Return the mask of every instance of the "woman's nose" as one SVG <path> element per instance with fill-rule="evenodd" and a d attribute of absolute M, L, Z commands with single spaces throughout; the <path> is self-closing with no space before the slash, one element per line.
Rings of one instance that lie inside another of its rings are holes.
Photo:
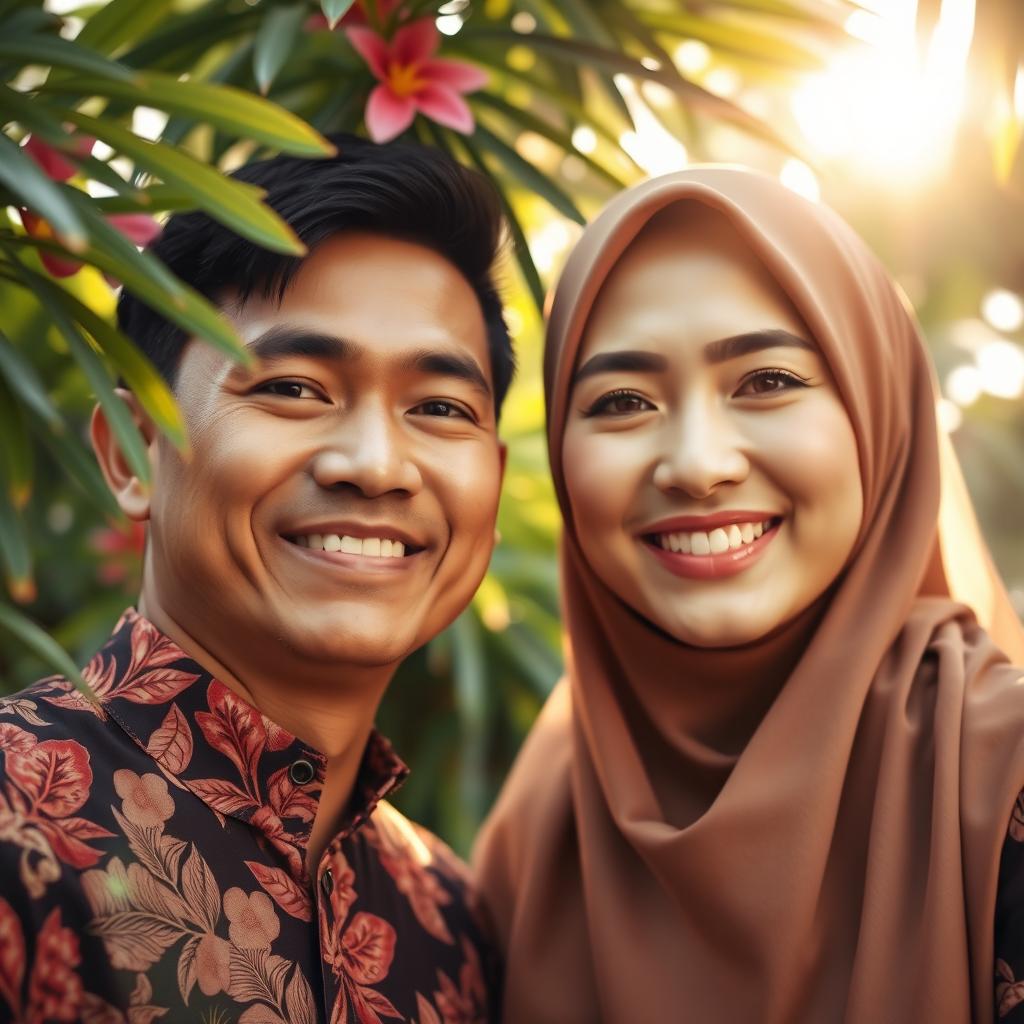
<path fill-rule="evenodd" d="M 662 449 L 654 474 L 654 484 L 664 491 L 680 490 L 695 498 L 706 498 L 723 484 L 738 483 L 747 477 L 750 468 L 744 438 L 716 396 L 689 400 L 679 411 L 679 415 L 667 420 L 661 439 Z"/>

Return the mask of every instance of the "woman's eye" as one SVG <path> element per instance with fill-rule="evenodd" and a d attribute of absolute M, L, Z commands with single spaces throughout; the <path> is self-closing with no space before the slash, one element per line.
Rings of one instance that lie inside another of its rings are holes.
<path fill-rule="evenodd" d="M 807 381 L 788 371 L 777 369 L 764 369 L 756 372 L 748 376 L 741 384 L 736 394 L 741 396 L 778 394 L 794 388 L 807 386 Z"/>
<path fill-rule="evenodd" d="M 622 390 L 609 393 L 600 397 L 587 411 L 586 416 L 611 415 L 627 415 L 650 410 L 655 407 L 640 395 L 630 391 Z"/>
<path fill-rule="evenodd" d="M 465 409 L 453 402 L 442 400 L 431 400 L 418 405 L 412 412 L 434 417 L 472 419 Z"/>
<path fill-rule="evenodd" d="M 256 390 L 257 392 L 291 399 L 318 398 L 317 392 L 310 386 L 300 381 L 294 380 L 274 380 L 259 386 Z"/>

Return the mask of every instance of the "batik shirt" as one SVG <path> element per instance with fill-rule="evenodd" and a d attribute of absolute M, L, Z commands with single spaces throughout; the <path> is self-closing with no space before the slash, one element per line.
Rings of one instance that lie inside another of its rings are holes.
<path fill-rule="evenodd" d="M 440 841 L 410 823 L 383 799 L 408 773 L 381 735 L 371 735 L 342 826 L 310 877 L 305 870 L 305 851 L 324 773 L 325 757 L 272 722 L 213 677 L 145 619 L 129 610 L 83 674 L 99 701 L 92 703 L 64 678 L 45 679 L 0 704 L 0 1021 L 148 1024 L 155 1020 L 250 1024 L 388 1024 L 472 1024 L 489 1020 L 491 959 L 468 909 L 464 867 Z"/>

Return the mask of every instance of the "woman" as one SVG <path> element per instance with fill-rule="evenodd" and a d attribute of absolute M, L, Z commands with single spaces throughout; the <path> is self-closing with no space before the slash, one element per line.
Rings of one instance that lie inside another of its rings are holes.
<path fill-rule="evenodd" d="M 506 1024 L 677 1021 L 774 1024 L 991 1021 L 999 1009 L 1024 1015 L 1024 922 L 1014 890 L 1024 884 L 1024 845 L 1006 833 L 1024 777 L 1024 686 L 1007 658 L 1024 662 L 1024 638 L 979 537 L 954 459 L 936 430 L 933 378 L 915 323 L 881 266 L 843 222 L 766 178 L 739 170 L 703 168 L 655 179 L 618 197 L 587 231 L 570 260 L 554 298 L 545 367 L 550 458 L 565 524 L 562 556 L 568 671 L 526 744 L 475 852 L 487 913 L 507 954 Z"/>

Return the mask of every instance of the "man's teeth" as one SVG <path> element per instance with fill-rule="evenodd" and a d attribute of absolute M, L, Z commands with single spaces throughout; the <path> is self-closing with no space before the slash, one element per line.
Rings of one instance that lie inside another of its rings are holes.
<path fill-rule="evenodd" d="M 761 522 L 734 524 L 707 532 L 703 531 L 663 533 L 657 535 L 657 542 L 664 550 L 686 554 L 700 555 L 719 554 L 750 544 L 770 528 L 771 520 Z"/>
<path fill-rule="evenodd" d="M 330 552 L 339 552 L 373 557 L 400 558 L 405 556 L 405 545 L 402 541 L 383 538 L 358 538 L 347 535 L 327 534 L 312 534 L 295 537 L 295 542 L 298 546 Z"/>

